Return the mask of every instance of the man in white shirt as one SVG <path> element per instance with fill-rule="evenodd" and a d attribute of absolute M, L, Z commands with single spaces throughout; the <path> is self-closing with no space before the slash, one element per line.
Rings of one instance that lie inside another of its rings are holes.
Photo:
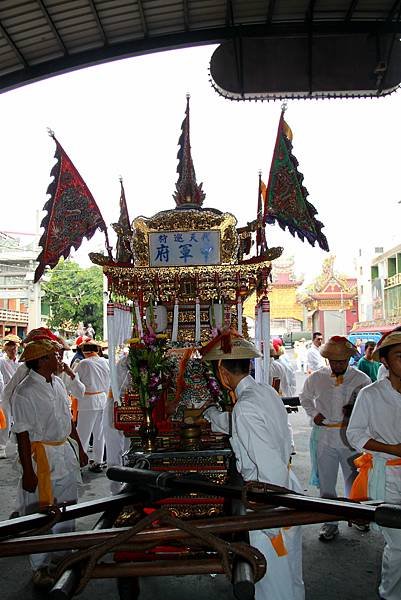
<path fill-rule="evenodd" d="M 355 461 L 360 471 L 351 491 L 351 498 L 357 500 L 371 499 L 401 505 L 401 430 L 400 426 L 401 412 L 401 332 L 397 331 L 383 336 L 377 345 L 373 354 L 373 359 L 382 362 L 388 371 L 389 376 L 377 381 L 360 391 L 347 430 L 347 438 L 356 451 L 365 453 Z M 401 530 L 383 527 L 381 530 L 385 540 L 382 564 L 381 579 L 379 589 L 380 598 L 387 600 L 399 600 L 401 596 Z"/>
<path fill-rule="evenodd" d="M 91 434 L 93 432 L 93 460 L 88 468 L 93 472 L 98 473 L 102 471 L 101 465 L 103 461 L 104 447 L 103 413 L 107 403 L 107 397 L 110 386 L 110 373 L 108 361 L 98 355 L 99 342 L 85 336 L 79 346 L 83 353 L 85 358 L 79 362 L 74 370 L 78 375 L 85 388 L 85 393 L 78 397 L 78 414 L 77 431 L 85 451 L 87 453 Z"/>
<path fill-rule="evenodd" d="M 368 376 L 354 367 L 349 366 L 350 357 L 357 352 L 356 347 L 343 336 L 332 336 L 321 349 L 322 356 L 328 359 L 329 367 L 324 367 L 313 373 L 307 378 L 300 396 L 300 401 L 307 414 L 311 419 L 312 428 L 310 444 L 312 471 L 310 483 L 320 488 L 320 496 L 324 498 L 337 498 L 336 485 L 340 465 L 343 474 L 345 486 L 345 495 L 348 496 L 353 482 L 356 476 L 356 470 L 352 462 L 356 454 L 347 441 L 345 434 L 347 423 L 347 417 L 360 389 L 372 382 Z M 325 523 L 320 530 L 319 539 L 327 541 L 333 540 L 339 532 L 337 523 Z"/>
<path fill-rule="evenodd" d="M 270 344 L 270 359 L 271 357 L 269 368 L 269 384 L 278 392 L 283 396 L 287 396 L 288 389 L 287 388 L 287 371 L 285 365 L 279 361 L 279 355 L 276 349 L 273 344 Z"/>
<path fill-rule="evenodd" d="M 19 344 L 21 343 L 21 339 L 17 336 L 9 333 L 3 340 L 3 355 L 0 359 L 0 373 L 2 377 L 4 386 L 6 386 L 14 374 L 19 364 L 17 360 L 17 355 Z M 7 442 L 8 442 L 12 419 L 9 405 L 5 405 L 2 410 L 6 421 L 5 428 L 0 429 L 0 459 L 4 459 L 7 458 L 6 451 Z M 0 399 L 3 389 L 0 385 Z"/>
<path fill-rule="evenodd" d="M 214 347 L 207 346 L 203 356 L 204 360 L 220 360 L 219 369 L 229 386 L 236 394 L 238 399 L 232 411 L 230 443 L 236 458 L 237 469 L 245 481 L 256 481 L 270 483 L 300 491 L 299 485 L 289 466 L 291 451 L 291 440 L 287 414 L 281 399 L 272 387 L 258 383 L 249 375 L 250 359 L 260 356 L 254 345 L 240 337 L 232 337 L 228 346 L 222 337 L 231 335 L 226 333 L 216 337 Z M 268 572 L 255 586 L 255 600 L 304 600 L 304 587 L 302 577 L 302 551 L 301 529 L 296 526 L 287 531 L 276 529 L 249 532 L 250 543 L 265 555 L 268 563 Z M 216 406 L 211 405 L 206 408 L 204 417 L 212 423 L 212 430 L 230 434 L 230 412 L 220 413 Z M 283 540 L 288 554 L 283 555 L 278 548 L 278 540 Z"/>
<path fill-rule="evenodd" d="M 283 392 L 283 396 L 292 397 L 296 395 L 296 378 L 295 369 L 292 363 L 286 354 L 285 349 L 283 345 L 280 345 L 277 350 L 279 357 L 279 362 L 284 366 L 286 373 L 286 388 Z"/>
<path fill-rule="evenodd" d="M 123 431 L 116 429 L 114 425 L 114 404 L 115 400 L 110 388 L 108 396 L 103 418 L 103 427 L 106 447 L 107 463 L 108 467 L 115 465 L 120 466 L 122 463 L 122 456 L 125 451 L 129 449 L 130 439 L 124 435 Z M 132 380 L 129 369 L 129 359 L 128 355 L 123 355 L 119 360 L 116 366 L 117 376 L 117 384 L 120 398 L 132 385 Z M 118 493 L 121 488 L 120 482 L 110 481 L 110 489 L 113 494 Z"/>
<path fill-rule="evenodd" d="M 323 335 L 319 332 L 314 332 L 312 338 L 312 343 L 307 353 L 307 370 L 308 374 L 315 372 L 321 368 L 326 366 L 326 362 L 320 352 L 320 348 L 323 342 Z"/>
<path fill-rule="evenodd" d="M 39 507 L 77 501 L 77 486 L 80 479 L 80 469 L 87 461 L 72 421 L 66 389 L 60 379 L 54 375 L 58 367 L 57 349 L 54 342 L 45 340 L 27 343 L 20 360 L 25 361 L 29 372 L 22 382 L 18 384 L 11 398 L 11 407 L 14 420 L 12 431 L 16 434 L 20 464 L 22 471 L 18 486 L 16 512 L 22 515 L 37 511 Z M 30 558 L 33 571 L 33 584 L 40 587 L 49 587 L 53 581 L 48 569 L 51 558 L 50 553 L 33 554 Z M 56 524 L 51 531 L 66 532 L 74 529 L 74 521 Z"/>
<path fill-rule="evenodd" d="M 56 374 L 63 382 L 66 388 L 68 395 L 76 398 L 84 395 L 85 391 L 85 386 L 80 380 L 78 373 L 74 372 L 64 360 L 65 352 L 69 352 L 70 346 L 62 337 L 58 336 L 58 342 L 61 347 L 59 351 L 59 366 Z"/>

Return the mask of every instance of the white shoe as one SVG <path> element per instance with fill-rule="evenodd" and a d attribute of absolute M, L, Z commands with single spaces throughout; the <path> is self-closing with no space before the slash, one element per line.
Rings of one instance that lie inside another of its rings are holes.
<path fill-rule="evenodd" d="M 5 447 L 0 447 L 0 459 L 5 459 L 7 458 L 6 451 Z"/>

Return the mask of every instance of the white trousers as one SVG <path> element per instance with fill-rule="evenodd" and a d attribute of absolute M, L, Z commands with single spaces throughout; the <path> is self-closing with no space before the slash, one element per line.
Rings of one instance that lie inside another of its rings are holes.
<path fill-rule="evenodd" d="M 382 559 L 381 582 L 379 588 L 379 593 L 382 598 L 386 600 L 400 600 L 401 596 L 401 530 L 390 528 L 380 528 L 385 540 L 385 544 Z"/>
<path fill-rule="evenodd" d="M 337 493 L 336 489 L 339 469 L 341 467 L 344 480 L 345 496 L 348 497 L 354 480 L 357 475 L 357 471 L 353 461 L 358 454 L 352 449 L 341 445 L 330 445 L 330 437 L 334 437 L 332 432 L 328 432 L 322 431 L 319 437 L 317 449 L 317 460 L 320 485 L 320 497 L 325 498 L 337 498 Z"/>
<path fill-rule="evenodd" d="M 88 452 L 89 440 L 92 432 L 93 435 L 93 452 L 92 454 L 94 462 L 98 464 L 103 462 L 104 446 L 103 417 L 103 410 L 79 410 L 78 414 L 77 431 L 82 445 L 85 452 Z"/>
<path fill-rule="evenodd" d="M 117 430 L 114 426 L 114 417 L 113 410 L 114 402 L 112 398 L 108 398 L 106 406 L 103 415 L 103 429 L 105 442 L 106 446 L 107 466 L 118 466 L 122 465 L 122 455 L 129 447 L 130 439 L 125 437 L 121 430 Z M 121 483 L 112 481 L 110 483 L 110 489 L 113 494 L 118 493 L 121 487 Z"/>
<path fill-rule="evenodd" d="M 260 581 L 255 584 L 255 600 L 304 600 L 305 596 L 304 586 L 302 576 L 302 531 L 300 527 L 294 527 L 289 530 L 282 532 L 288 555 L 279 557 L 274 549 L 268 536 L 268 530 L 252 531 L 249 532 L 250 540 L 250 544 L 261 551 L 265 556 L 267 563 L 267 570 L 265 575 Z"/>
<path fill-rule="evenodd" d="M 6 418 L 7 423 L 5 429 L 0 429 L 0 449 L 5 449 L 7 445 L 9 439 L 9 435 L 11 423 L 11 414 L 9 404 L 8 407 L 3 407 L 3 411 Z"/>
<path fill-rule="evenodd" d="M 386 600 L 400 600 L 401 596 L 401 530 L 397 529 L 380 527 L 385 543 L 382 559 L 381 582 L 379 588 L 379 595 Z M 385 498 L 386 502 L 401 505 L 401 467 L 393 467 L 386 467 Z"/>
<path fill-rule="evenodd" d="M 76 473 L 70 473 L 61 479 L 52 481 L 53 491 L 56 503 L 69 502 L 77 502 L 78 498 Z M 22 483 L 20 479 L 17 491 L 16 510 L 22 515 L 37 512 L 39 506 L 37 491 L 33 493 L 27 492 L 22 488 Z M 64 556 L 66 552 L 54 552 L 52 553 L 39 553 L 30 555 L 30 561 L 32 569 L 36 570 L 49 564 L 52 559 L 56 560 Z M 51 530 L 52 533 L 63 533 L 70 532 L 75 530 L 75 521 L 72 520 L 55 524 Z"/>

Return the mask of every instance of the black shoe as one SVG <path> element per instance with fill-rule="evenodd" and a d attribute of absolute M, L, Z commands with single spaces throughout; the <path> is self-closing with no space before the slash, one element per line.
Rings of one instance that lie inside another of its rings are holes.
<path fill-rule="evenodd" d="M 50 589 L 54 585 L 55 581 L 55 577 L 50 574 L 48 567 L 45 566 L 33 572 L 32 577 L 32 582 L 34 587 L 42 589 Z"/>
<path fill-rule="evenodd" d="M 370 526 L 368 523 L 356 522 L 352 521 L 352 525 L 359 531 L 361 532 L 365 532 L 365 533 L 370 531 Z"/>
<path fill-rule="evenodd" d="M 333 524 L 328 523 L 324 523 L 319 533 L 319 540 L 324 541 L 331 541 L 335 539 L 338 536 L 339 532 L 338 526 Z"/>
<path fill-rule="evenodd" d="M 92 463 L 88 468 L 89 471 L 95 473 L 102 473 L 102 468 L 100 464 L 98 463 Z"/>

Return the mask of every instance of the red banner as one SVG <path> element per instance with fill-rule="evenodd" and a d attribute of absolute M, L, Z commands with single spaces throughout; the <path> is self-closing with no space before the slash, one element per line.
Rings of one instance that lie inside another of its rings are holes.
<path fill-rule="evenodd" d="M 98 207 L 89 189 L 67 154 L 54 136 L 52 136 L 56 143 L 55 157 L 57 161 L 50 174 L 55 178 L 49 186 L 47 192 L 51 196 L 44 206 L 47 214 L 42 221 L 41 225 L 45 230 L 40 240 L 39 244 L 43 249 L 38 258 L 39 264 L 35 272 L 35 283 L 39 280 L 47 266 L 54 268 L 61 257 L 67 258 L 72 248 L 78 249 L 84 238 L 90 239 L 98 228 L 106 233 L 108 232 L 105 223 Z"/>

